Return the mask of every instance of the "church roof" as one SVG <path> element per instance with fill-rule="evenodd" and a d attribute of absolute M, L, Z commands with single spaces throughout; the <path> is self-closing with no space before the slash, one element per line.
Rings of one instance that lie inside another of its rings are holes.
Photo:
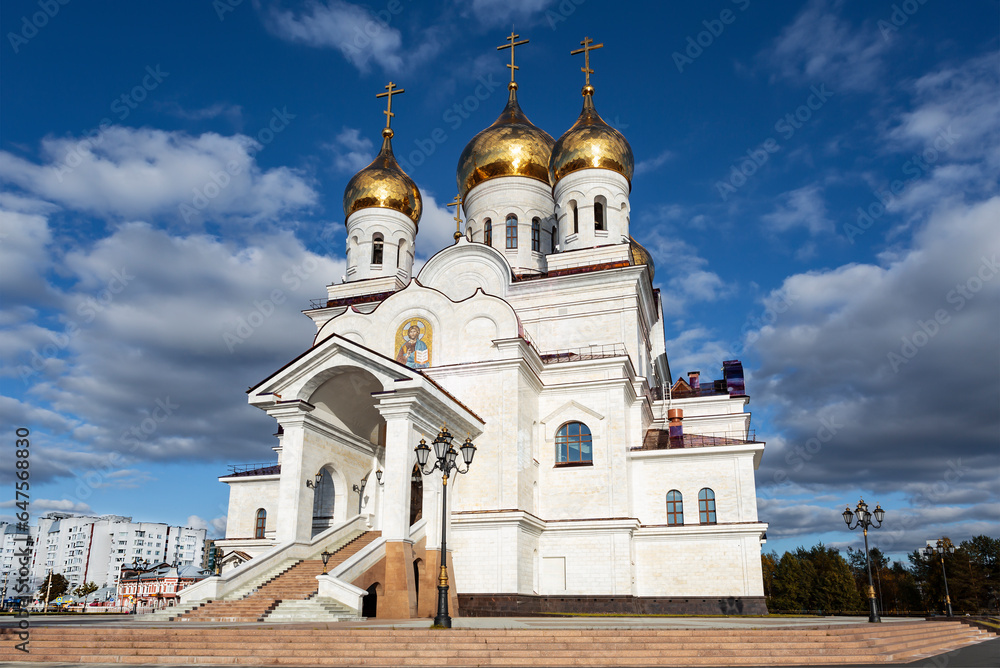
<path fill-rule="evenodd" d="M 631 451 L 657 450 L 687 448 L 710 447 L 716 446 L 739 445 L 764 442 L 730 437 L 725 437 L 686 433 L 671 437 L 669 431 L 664 429 L 648 429 L 641 446 L 632 448 Z"/>

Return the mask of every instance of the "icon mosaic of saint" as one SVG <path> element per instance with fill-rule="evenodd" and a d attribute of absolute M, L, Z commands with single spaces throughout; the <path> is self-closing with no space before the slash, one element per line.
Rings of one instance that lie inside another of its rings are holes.
<path fill-rule="evenodd" d="M 415 318 L 402 323 L 396 335 L 396 361 L 406 365 L 407 367 L 417 369 L 430 367 L 432 341 L 430 324 L 426 320 Z"/>

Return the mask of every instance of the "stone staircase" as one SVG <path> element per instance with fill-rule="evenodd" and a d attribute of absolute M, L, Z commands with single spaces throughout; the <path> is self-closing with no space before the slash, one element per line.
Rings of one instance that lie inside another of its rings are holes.
<path fill-rule="evenodd" d="M 305 622 L 318 621 L 327 622 L 350 621 L 362 621 L 363 617 L 358 616 L 357 612 L 331 599 L 316 596 L 306 600 L 283 600 L 278 605 L 265 619 L 269 622 L 275 621 L 288 622 Z"/>
<path fill-rule="evenodd" d="M 664 629 L 614 628 L 586 629 L 582 624 L 567 626 L 564 620 L 551 620 L 565 628 L 431 630 L 353 627 L 348 624 L 291 626 L 215 627 L 172 625 L 160 628 L 109 626 L 32 627 L 29 654 L 14 650 L 17 628 L 0 628 L 0 661 L 39 661 L 66 664 L 84 663 L 375 666 L 507 666 L 518 665 L 545 666 L 773 666 L 900 663 L 917 660 L 991 638 L 997 634 L 955 622 L 924 621 L 808 627 Z"/>
<path fill-rule="evenodd" d="M 281 564 L 282 570 L 255 586 L 249 585 L 223 600 L 209 602 L 170 619 L 188 622 L 257 622 L 269 619 L 282 603 L 304 602 L 316 595 L 318 588 L 316 577 L 323 573 L 323 563 L 319 558 Z M 355 619 L 357 613 L 337 605 L 344 613 L 338 615 L 333 607 L 325 608 L 323 603 L 287 608 L 276 618 L 292 621 L 308 621 L 309 610 L 318 615 L 320 619 L 331 621 L 331 615 Z M 340 564 L 381 536 L 381 532 L 361 532 L 332 554 L 328 564 L 328 570 Z"/>

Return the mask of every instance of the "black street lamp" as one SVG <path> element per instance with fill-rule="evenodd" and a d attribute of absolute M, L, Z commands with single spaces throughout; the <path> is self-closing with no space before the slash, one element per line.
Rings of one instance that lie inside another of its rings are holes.
<path fill-rule="evenodd" d="M 476 448 L 468 437 L 460 448 L 466 468 L 462 470 L 456 462 L 458 453 L 452 445 L 453 437 L 444 425 L 442 430 L 433 441 L 435 460 L 429 471 L 425 469 L 431 450 L 423 438 L 415 449 L 418 463 L 423 475 L 429 475 L 436 469 L 442 470 L 442 515 L 440 557 L 440 573 L 438 587 L 438 610 L 434 622 L 434 627 L 451 628 L 451 618 L 448 613 L 448 580 L 446 556 L 447 486 L 449 475 L 452 471 L 463 474 L 467 473 L 472 463 Z"/>
<path fill-rule="evenodd" d="M 140 577 L 140 573 L 145 571 L 149 565 L 149 561 L 135 557 L 130 567 L 135 571 L 136 577 L 136 590 L 133 610 L 133 614 L 137 614 L 137 610 L 139 598 Z"/>
<path fill-rule="evenodd" d="M 955 554 L 955 546 L 943 538 L 936 541 L 936 546 L 932 546 L 929 542 L 927 547 L 918 550 L 923 557 L 932 557 L 936 551 L 940 556 L 944 580 L 946 609 L 948 618 L 953 616 L 952 606 L 948 589 L 947 578 L 945 566 L 945 553 Z"/>
<path fill-rule="evenodd" d="M 875 594 L 870 563 L 867 535 L 869 528 L 880 528 L 885 512 L 878 504 L 873 512 L 869 512 L 867 504 L 861 499 L 853 513 L 848 506 L 842 515 L 850 530 L 860 527 L 863 529 L 864 536 L 866 565 L 869 583 L 869 623 L 881 622 L 877 609 L 875 598 Z M 871 520 L 874 514 L 875 522 Z"/>
<path fill-rule="evenodd" d="M 328 561 L 332 555 L 328 550 L 324 550 L 321 554 L 323 565 L 323 575 L 327 575 L 327 569 Z"/>

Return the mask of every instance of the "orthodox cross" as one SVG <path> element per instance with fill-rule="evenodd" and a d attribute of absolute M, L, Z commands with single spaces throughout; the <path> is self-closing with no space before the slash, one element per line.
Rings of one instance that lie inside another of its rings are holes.
<path fill-rule="evenodd" d="M 456 213 L 454 219 L 456 222 L 456 231 L 453 235 L 456 241 L 462 236 L 461 229 L 461 210 L 462 198 L 460 195 L 456 195 L 453 202 L 447 204 L 448 207 L 456 206 Z"/>
<path fill-rule="evenodd" d="M 511 83 L 514 83 L 515 71 L 519 69 L 519 67 L 515 65 L 515 58 L 514 47 L 521 45 L 526 44 L 530 41 L 527 39 L 520 41 L 515 41 L 519 36 L 512 31 L 511 35 L 507 37 L 509 43 L 504 45 L 498 46 L 496 50 L 501 50 L 509 48 L 511 51 L 511 62 L 507 66 L 511 71 Z"/>
<path fill-rule="evenodd" d="M 400 94 L 405 92 L 405 90 L 395 88 L 395 84 L 391 81 L 385 86 L 386 91 L 376 95 L 376 98 L 387 97 L 387 109 L 382 113 L 386 114 L 386 130 L 390 129 L 391 118 L 396 114 L 391 112 L 391 99 L 394 94 Z"/>
<path fill-rule="evenodd" d="M 575 55 L 583 53 L 585 57 L 585 67 L 580 69 L 586 74 L 586 86 L 590 87 L 590 76 L 593 72 L 589 64 L 589 52 L 603 47 L 603 43 L 594 45 L 590 37 L 585 37 L 583 41 L 581 41 L 582 49 L 571 51 L 571 55 Z"/>

